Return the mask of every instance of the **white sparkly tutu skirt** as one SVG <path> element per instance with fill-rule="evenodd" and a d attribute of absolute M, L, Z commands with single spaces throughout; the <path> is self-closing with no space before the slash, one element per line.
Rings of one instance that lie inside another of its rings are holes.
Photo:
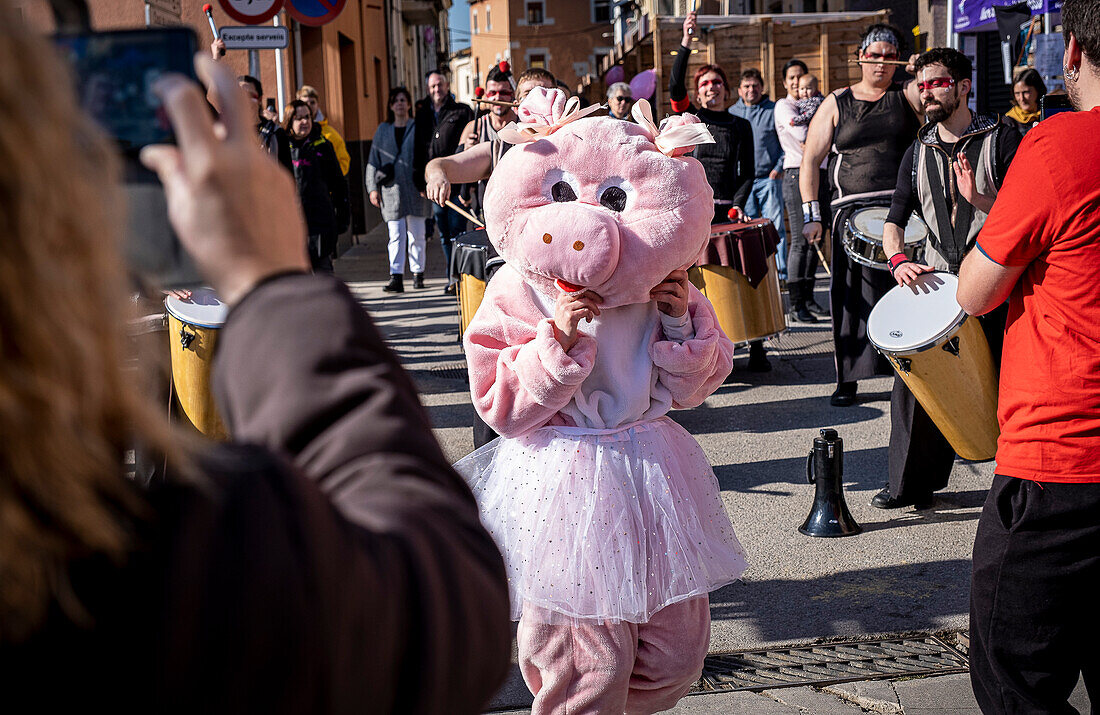
<path fill-rule="evenodd" d="M 589 620 L 643 623 L 667 605 L 707 593 L 738 578 L 746 567 L 746 558 L 721 501 L 717 480 L 700 446 L 688 432 L 667 417 L 610 430 L 546 426 L 519 438 L 499 438 L 472 453 L 454 465 L 471 486 L 478 503 L 482 520 L 504 556 L 509 579 L 513 621 L 519 619 L 526 603 L 550 613 L 549 621 Z"/>

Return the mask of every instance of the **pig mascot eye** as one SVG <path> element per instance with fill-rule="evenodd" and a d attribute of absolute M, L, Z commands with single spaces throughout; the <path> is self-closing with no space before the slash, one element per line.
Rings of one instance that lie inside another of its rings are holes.
<path fill-rule="evenodd" d="M 622 212 L 625 208 L 627 201 L 627 194 L 624 189 L 618 186 L 612 186 L 603 190 L 599 198 L 600 204 L 616 212 Z"/>
<path fill-rule="evenodd" d="M 570 184 L 563 180 L 559 180 L 551 186 L 551 196 L 555 202 L 562 202 L 577 201 L 576 193 Z"/>

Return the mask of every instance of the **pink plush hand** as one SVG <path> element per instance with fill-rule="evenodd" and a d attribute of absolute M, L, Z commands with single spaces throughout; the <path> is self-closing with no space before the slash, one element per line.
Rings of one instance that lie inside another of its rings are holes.
<path fill-rule="evenodd" d="M 572 292 L 563 291 L 559 294 L 555 306 L 554 317 L 555 337 L 566 352 L 573 347 L 579 337 L 579 324 L 582 319 L 590 323 L 594 316 L 600 315 L 599 305 L 602 301 L 602 297 L 590 290 Z"/>
<path fill-rule="evenodd" d="M 684 269 L 674 271 L 651 291 L 651 298 L 657 302 L 658 311 L 676 318 L 683 316 L 687 310 L 688 302 L 688 290 L 687 286 L 688 274 Z"/>

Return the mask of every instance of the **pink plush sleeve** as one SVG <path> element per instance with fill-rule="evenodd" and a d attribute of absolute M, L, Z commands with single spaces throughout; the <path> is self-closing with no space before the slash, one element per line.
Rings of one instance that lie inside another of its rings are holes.
<path fill-rule="evenodd" d="M 694 331 L 694 337 L 684 341 L 661 340 L 653 343 L 650 349 L 651 358 L 658 369 L 658 380 L 670 390 L 675 408 L 688 408 L 697 406 L 719 387 L 732 369 L 733 345 L 720 328 L 712 304 L 689 282 L 689 302 L 688 309 Z"/>
<path fill-rule="evenodd" d="M 464 336 L 464 345 L 469 368 L 472 399 L 476 410 L 486 423 L 502 436 L 517 436 L 541 427 L 569 403 L 578 387 L 591 372 L 596 354 L 596 340 L 583 334 L 567 354 L 554 337 L 552 321 L 540 312 L 516 273 L 506 267 L 501 269 L 488 286 L 483 301 Z"/>

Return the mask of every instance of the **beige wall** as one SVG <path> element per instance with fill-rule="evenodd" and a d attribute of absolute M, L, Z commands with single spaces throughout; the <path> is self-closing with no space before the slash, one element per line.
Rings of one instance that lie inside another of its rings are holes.
<path fill-rule="evenodd" d="M 303 28 L 303 81 L 317 88 L 326 114 L 334 126 L 350 141 L 370 139 L 380 120 L 385 118 L 385 104 L 389 83 L 383 0 L 348 0 L 344 10 L 336 20 L 321 28 Z M 99 29 L 144 27 L 144 4 L 138 0 L 88 0 L 93 27 Z M 276 98 L 276 57 L 281 55 L 287 101 L 293 99 L 296 88 L 295 57 L 292 32 L 291 47 L 279 53 L 273 50 L 260 51 L 260 77 L 267 97 Z M 212 40 L 208 22 L 201 10 L 204 0 L 181 0 L 181 22 L 195 30 L 204 50 Z M 10 0 L 31 26 L 48 32 L 54 28 L 45 0 Z M 249 71 L 247 51 L 229 51 L 222 60 L 237 74 L 245 74 Z M 240 24 L 225 15 L 215 0 L 212 11 L 217 26 Z M 285 12 L 281 14 L 283 23 L 290 21 Z"/>

